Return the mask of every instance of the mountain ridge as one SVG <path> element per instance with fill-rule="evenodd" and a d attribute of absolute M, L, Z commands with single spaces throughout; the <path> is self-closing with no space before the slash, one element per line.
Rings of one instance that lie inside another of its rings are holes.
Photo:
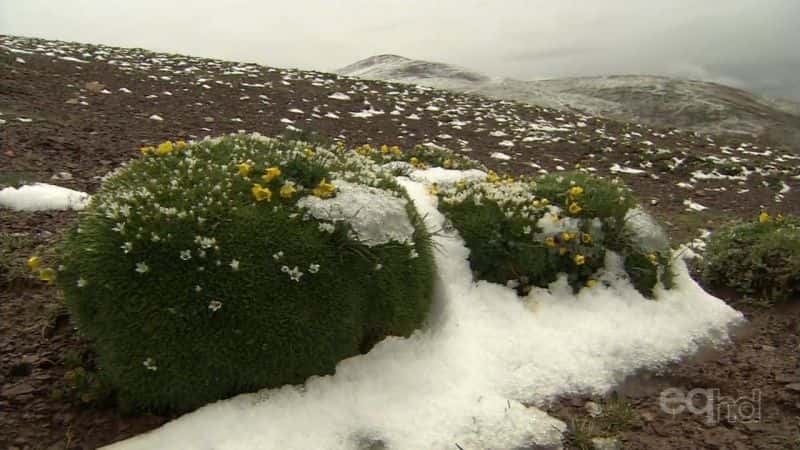
<path fill-rule="evenodd" d="M 661 127 L 681 129 L 716 135 L 725 134 L 763 138 L 779 145 L 800 146 L 800 104 L 789 100 L 766 97 L 719 83 L 654 75 L 608 75 L 561 78 L 525 81 L 511 78 L 495 78 L 455 65 L 411 59 L 399 55 L 383 54 L 366 58 L 337 70 L 340 75 L 424 85 L 436 88 L 481 95 L 494 99 L 518 101 L 548 108 Z"/>

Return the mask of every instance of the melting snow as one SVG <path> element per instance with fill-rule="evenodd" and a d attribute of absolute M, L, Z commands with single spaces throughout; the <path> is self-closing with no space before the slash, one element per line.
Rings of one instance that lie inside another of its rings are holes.
<path fill-rule="evenodd" d="M 329 95 L 328 98 L 338 100 L 346 101 L 351 99 L 349 95 L 340 92 L 336 92 L 336 93 Z"/>
<path fill-rule="evenodd" d="M 88 202 L 89 198 L 89 194 L 54 185 L 39 183 L 31 185 L 27 185 L 16 188 L 10 187 L 0 190 L 0 206 L 16 210 L 27 211 L 58 210 L 63 210 L 70 209 L 79 210 L 83 209 Z"/>
<path fill-rule="evenodd" d="M 511 156 L 501 152 L 494 152 L 489 156 L 492 158 L 502 160 L 509 160 L 513 158 Z"/>
<path fill-rule="evenodd" d="M 427 326 L 409 338 L 387 338 L 367 354 L 341 361 L 334 376 L 312 377 L 302 386 L 286 386 L 215 403 L 182 417 L 154 431 L 111 446 L 117 450 L 290 448 L 355 449 L 370 439 L 382 441 L 389 449 L 516 448 L 532 444 L 559 446 L 564 424 L 533 407 L 527 408 L 522 404 L 540 404 L 562 393 L 603 393 L 640 368 L 656 368 L 699 350 L 700 346 L 727 342 L 729 327 L 743 320 L 741 314 L 702 290 L 690 277 L 682 260 L 675 261 L 676 287 L 668 292 L 657 288 L 657 300 L 647 300 L 618 275 L 622 269 L 620 259 L 609 253 L 606 273 L 599 284 L 574 296 L 563 278 L 552 285 L 550 290 L 537 289 L 521 300 L 511 288 L 486 282 L 474 282 L 467 258 L 470 251 L 453 231 L 441 231 L 434 236 L 438 270 L 434 311 Z M 423 184 L 400 178 L 431 230 L 444 230 L 445 219 L 435 208 L 436 200 Z"/>

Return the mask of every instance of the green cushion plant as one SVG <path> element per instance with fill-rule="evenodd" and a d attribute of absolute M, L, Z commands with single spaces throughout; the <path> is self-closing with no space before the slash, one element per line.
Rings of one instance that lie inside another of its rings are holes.
<path fill-rule="evenodd" d="M 470 264 L 477 278 L 500 283 L 514 283 L 524 295 L 530 286 L 545 287 L 563 273 L 575 291 L 594 284 L 596 273 L 606 265 L 606 251 L 616 251 L 624 260 L 625 270 L 634 286 L 644 295 L 652 298 L 655 285 L 660 280 L 668 287 L 672 281 L 669 246 L 665 239 L 663 245 L 645 245 L 630 222 L 637 220 L 635 214 L 643 214 L 629 190 L 617 181 L 610 181 L 582 173 L 569 173 L 517 180 L 501 177 L 491 171 L 484 181 L 462 182 L 437 189 L 440 201 L 440 208 L 465 241 L 470 251 Z"/>
<path fill-rule="evenodd" d="M 774 218 L 764 211 L 759 215 L 758 220 L 734 223 L 723 227 L 711 234 L 705 250 L 702 275 L 705 282 L 715 286 L 724 286 L 732 288 L 743 294 L 773 303 L 784 301 L 800 296 L 800 218 L 793 216 L 778 216 Z"/>
<path fill-rule="evenodd" d="M 141 149 L 145 155 L 110 175 L 79 219 L 78 226 L 63 243 L 57 281 L 80 331 L 94 343 L 102 375 L 111 382 L 124 409 L 139 411 L 183 411 L 242 392 L 304 381 L 308 376 L 330 374 L 340 360 L 364 352 L 387 335 L 408 336 L 424 322 L 431 303 L 434 268 L 430 237 L 403 189 L 370 159 L 342 147 L 316 147 L 303 142 L 248 135 L 236 135 L 190 144 L 169 142 Z M 367 211 L 346 209 L 360 198 L 400 214 L 392 221 L 406 226 L 387 231 L 374 225 L 382 218 L 370 217 Z"/>

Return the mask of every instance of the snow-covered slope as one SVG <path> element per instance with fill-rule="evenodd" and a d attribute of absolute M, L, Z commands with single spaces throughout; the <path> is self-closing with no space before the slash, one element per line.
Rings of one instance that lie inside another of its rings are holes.
<path fill-rule="evenodd" d="M 339 70 L 339 74 L 365 78 L 398 81 L 479 94 L 498 99 L 519 101 L 552 108 L 663 127 L 679 128 L 713 134 L 728 133 L 770 138 L 775 142 L 793 145 L 800 143 L 800 104 L 785 100 L 767 98 L 738 89 L 710 82 L 677 79 L 657 76 L 623 75 L 528 81 L 509 79 L 496 79 L 455 66 L 439 63 L 414 60 L 393 55 L 379 55 L 362 60 Z"/>

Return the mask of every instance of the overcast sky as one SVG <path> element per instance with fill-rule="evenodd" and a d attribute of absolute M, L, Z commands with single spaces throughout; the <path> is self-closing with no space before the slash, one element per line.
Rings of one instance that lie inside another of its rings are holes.
<path fill-rule="evenodd" d="M 716 81 L 771 95 L 800 99 L 800 0 L 339 0 L 192 0 L 0 0 L 0 33 L 126 46 L 263 63 L 271 66 L 333 70 L 372 55 L 386 53 L 456 64 L 492 75 L 528 79 L 605 74 L 658 74 Z"/>

